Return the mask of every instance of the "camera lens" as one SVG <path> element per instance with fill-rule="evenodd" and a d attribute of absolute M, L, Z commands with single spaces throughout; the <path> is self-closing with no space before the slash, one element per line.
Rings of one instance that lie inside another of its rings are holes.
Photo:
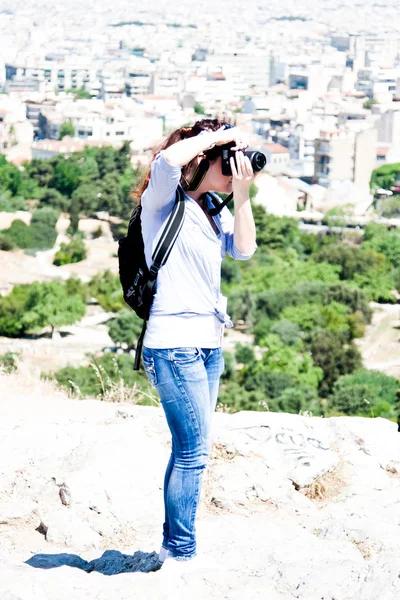
<path fill-rule="evenodd" d="M 266 156 L 261 152 L 257 151 L 246 151 L 245 154 L 250 160 L 252 166 L 253 172 L 257 172 L 262 170 L 265 166 L 267 162 Z"/>
<path fill-rule="evenodd" d="M 263 153 L 259 152 L 255 152 L 254 155 L 252 163 L 253 169 L 253 171 L 261 171 L 264 167 L 265 166 L 267 161 L 265 156 Z"/>

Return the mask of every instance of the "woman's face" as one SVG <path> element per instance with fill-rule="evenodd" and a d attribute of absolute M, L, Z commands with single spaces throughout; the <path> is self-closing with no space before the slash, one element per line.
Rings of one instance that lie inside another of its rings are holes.
<path fill-rule="evenodd" d="M 219 156 L 216 160 L 210 161 L 210 165 L 205 177 L 204 182 L 206 189 L 222 193 L 230 194 L 232 191 L 232 176 L 227 176 L 222 174 L 221 167 L 221 157 Z"/>

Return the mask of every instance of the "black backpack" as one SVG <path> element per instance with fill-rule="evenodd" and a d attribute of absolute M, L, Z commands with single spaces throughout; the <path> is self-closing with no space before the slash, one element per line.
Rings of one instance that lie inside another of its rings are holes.
<path fill-rule="evenodd" d="M 165 264 L 176 240 L 183 223 L 185 208 L 185 201 L 183 189 L 179 184 L 177 189 L 175 203 L 166 225 L 152 256 L 152 264 L 150 269 L 147 268 L 145 257 L 141 225 L 141 205 L 137 206 L 132 213 L 128 228 L 127 236 L 119 240 L 118 250 L 119 274 L 124 300 L 129 307 L 133 309 L 140 318 L 145 321 L 137 344 L 134 365 L 134 370 L 139 370 L 143 342 L 154 294 L 154 289 L 159 269 Z"/>

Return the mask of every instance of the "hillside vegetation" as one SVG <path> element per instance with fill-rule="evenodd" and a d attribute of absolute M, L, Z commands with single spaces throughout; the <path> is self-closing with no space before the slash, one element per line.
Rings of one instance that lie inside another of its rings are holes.
<path fill-rule="evenodd" d="M 336 414 L 397 417 L 397 390 L 400 386 L 398 379 L 363 368 L 360 353 L 353 340 L 363 337 L 372 315 L 370 302 L 395 303 L 400 286 L 400 234 L 381 225 L 369 224 L 362 235 L 357 231 L 322 235 L 302 233 L 295 220 L 268 215 L 261 205 L 254 204 L 258 249 L 250 261 L 236 262 L 227 257 L 222 266 L 222 287 L 229 300 L 228 311 L 239 328 L 252 336 L 253 345 L 238 344 L 235 353 L 225 353 L 225 367 L 219 400 L 221 409 L 232 412 L 243 410 L 302 412 L 328 416 Z M 15 287 L 9 295 L 0 299 L 0 336 L 22 336 L 49 325 L 53 330 L 76 321 L 83 316 L 87 302 L 94 297 L 106 311 L 116 314 L 109 324 L 109 333 L 121 354 L 89 357 L 85 365 L 71 366 L 54 373 L 58 383 L 84 396 L 107 397 L 119 382 L 142 391 L 137 397 L 143 403 L 155 403 L 145 373 L 132 371 L 134 350 L 142 322 L 124 305 L 118 276 L 108 271 L 98 274 L 85 284 L 75 278 L 63 283 L 38 283 Z M 54 228 L 54 211 L 61 210 L 86 214 L 96 210 L 106 210 L 113 216 L 128 218 L 132 207 L 131 192 L 140 174 L 130 170 L 126 147 L 118 151 L 109 148 L 97 149 L 46 161 L 32 161 L 18 177 L 12 165 L 0 165 L 0 182 L 6 182 L 6 193 L 28 197 L 28 192 L 37 198 L 37 207 L 28 229 L 37 226 Z M 58 262 L 76 259 L 66 257 L 70 248 L 64 245 L 58 255 Z M 3 231 L 3 237 L 22 247 L 10 231 Z M 9 230 L 22 227 L 14 222 Z"/>

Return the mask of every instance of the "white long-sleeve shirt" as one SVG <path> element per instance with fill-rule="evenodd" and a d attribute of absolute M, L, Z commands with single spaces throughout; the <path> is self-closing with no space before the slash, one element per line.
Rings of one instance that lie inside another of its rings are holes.
<path fill-rule="evenodd" d="M 197 202 L 185 194 L 185 215 L 183 225 L 166 263 L 159 271 L 156 284 L 156 290 L 143 345 L 152 348 L 196 347 L 203 348 L 215 348 L 221 346 L 224 326 L 233 327 L 232 322 L 226 312 L 227 300 L 221 293 L 221 263 L 226 253 L 236 260 L 246 260 L 252 256 L 256 248 L 248 255 L 242 253 L 235 247 L 233 235 L 234 219 L 228 208 L 224 207 L 220 214 L 213 218 L 218 228 L 219 234 L 214 231 L 207 217 Z M 152 254 L 162 233 L 175 201 L 175 193 L 181 177 L 181 167 L 169 165 L 161 152 L 152 163 L 150 181 L 141 198 L 142 209 L 141 220 L 147 267 L 152 265 Z M 214 206 L 210 197 L 206 197 L 210 207 Z"/>

